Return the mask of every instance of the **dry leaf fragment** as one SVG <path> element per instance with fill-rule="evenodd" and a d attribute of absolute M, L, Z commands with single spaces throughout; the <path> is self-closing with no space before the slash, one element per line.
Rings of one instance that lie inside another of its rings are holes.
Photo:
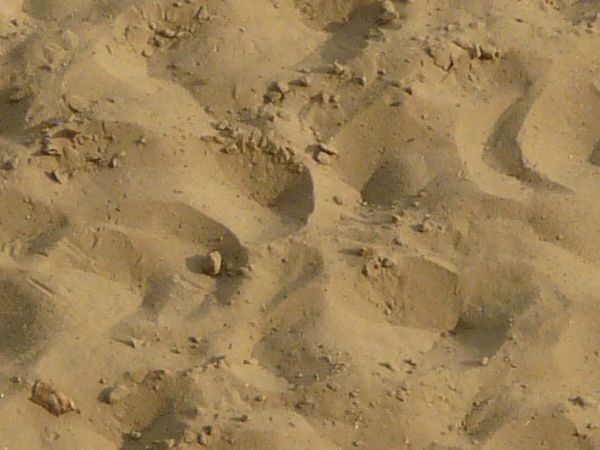
<path fill-rule="evenodd" d="M 39 380 L 33 385 L 30 400 L 34 403 L 41 406 L 49 412 L 57 417 L 70 412 L 75 412 L 80 413 L 80 411 L 72 400 L 64 394 L 58 391 L 50 385 Z"/>

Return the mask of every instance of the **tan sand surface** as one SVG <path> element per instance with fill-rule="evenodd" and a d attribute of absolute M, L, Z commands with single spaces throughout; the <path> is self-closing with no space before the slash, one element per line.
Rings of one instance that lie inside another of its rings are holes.
<path fill-rule="evenodd" d="M 115 450 L 172 449 L 307 450 L 367 449 L 466 450 L 600 450 L 600 21 L 599 0 L 0 0 L 0 450 Z"/>

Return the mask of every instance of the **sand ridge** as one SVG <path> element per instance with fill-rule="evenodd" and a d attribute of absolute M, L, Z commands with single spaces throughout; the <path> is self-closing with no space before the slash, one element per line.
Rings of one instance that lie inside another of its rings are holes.
<path fill-rule="evenodd" d="M 245 449 L 600 449 L 598 310 L 599 275 L 600 75 L 598 3 L 569 0 L 423 0 L 2 0 L 0 18 L 0 449 Z"/>

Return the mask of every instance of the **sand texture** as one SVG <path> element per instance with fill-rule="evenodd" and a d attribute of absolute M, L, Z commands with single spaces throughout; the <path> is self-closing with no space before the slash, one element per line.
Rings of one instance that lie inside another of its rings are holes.
<path fill-rule="evenodd" d="M 359 449 L 378 450 L 595 450 L 600 443 L 600 1 L 569 0 L 0 0 L 0 450 L 158 450 L 162 449 L 315 450 Z"/>

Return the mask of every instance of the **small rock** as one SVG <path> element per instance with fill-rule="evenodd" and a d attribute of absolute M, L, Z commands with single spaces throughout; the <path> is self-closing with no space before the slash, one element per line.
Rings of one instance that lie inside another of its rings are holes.
<path fill-rule="evenodd" d="M 328 93 L 321 91 L 315 96 L 315 98 L 316 100 L 323 104 L 326 104 L 330 102 L 331 95 Z"/>
<path fill-rule="evenodd" d="M 239 416 L 234 418 L 235 421 L 239 422 L 244 423 L 249 421 L 249 417 L 247 414 L 243 414 Z"/>
<path fill-rule="evenodd" d="M 581 396 L 575 396 L 577 397 L 570 398 L 569 401 L 573 404 L 577 406 L 582 408 L 589 405 L 589 403 Z"/>
<path fill-rule="evenodd" d="M 165 29 L 158 30 L 157 33 L 160 36 L 165 38 L 170 39 L 177 37 L 177 32 L 174 30 L 169 28 L 165 28 Z"/>
<path fill-rule="evenodd" d="M 408 365 L 414 368 L 415 366 L 416 368 L 417 364 L 412 358 L 407 358 L 403 361 Z"/>
<path fill-rule="evenodd" d="M 251 358 L 249 359 L 244 359 L 243 362 L 244 365 L 251 365 L 256 366 L 260 363 L 259 362 L 256 358 Z"/>
<path fill-rule="evenodd" d="M 218 131 L 222 131 L 231 130 L 231 125 L 229 121 L 227 120 L 222 120 L 215 125 L 215 127 Z"/>
<path fill-rule="evenodd" d="M 453 63 L 452 56 L 449 48 L 445 46 L 433 46 L 427 50 L 435 65 L 443 70 L 447 71 L 452 67 Z"/>
<path fill-rule="evenodd" d="M 335 61 L 332 65 L 330 69 L 330 73 L 339 76 L 341 76 L 347 73 L 347 67 L 337 61 Z"/>
<path fill-rule="evenodd" d="M 209 442 L 209 438 L 207 434 L 202 433 L 198 433 L 197 442 L 202 446 L 208 446 Z"/>
<path fill-rule="evenodd" d="M 433 225 L 428 221 L 426 220 L 416 225 L 415 226 L 414 228 L 417 232 L 422 233 L 427 233 L 433 230 Z"/>
<path fill-rule="evenodd" d="M 176 443 L 175 439 L 167 439 L 163 440 L 160 440 L 154 441 L 150 447 L 145 447 L 154 450 L 166 450 L 171 449 L 175 447 Z"/>
<path fill-rule="evenodd" d="M 481 366 L 485 367 L 488 366 L 489 362 L 489 357 L 483 357 L 480 362 Z"/>
<path fill-rule="evenodd" d="M 165 439 L 163 442 L 168 450 L 174 447 L 176 443 L 175 439 Z"/>
<path fill-rule="evenodd" d="M 329 165 L 332 163 L 332 159 L 330 155 L 327 152 L 319 151 L 315 157 L 315 160 L 319 163 L 323 165 Z"/>
<path fill-rule="evenodd" d="M 80 40 L 78 36 L 74 32 L 70 30 L 65 30 L 61 36 L 62 46 L 65 50 L 69 51 L 75 49 L 79 44 Z"/>
<path fill-rule="evenodd" d="M 371 258 L 364 264 L 362 272 L 366 277 L 370 277 L 377 273 L 380 270 L 381 266 L 379 261 L 378 258 Z"/>
<path fill-rule="evenodd" d="M 398 390 L 398 391 L 393 392 L 393 395 L 396 400 L 403 402 L 406 400 L 406 396 L 402 391 Z"/>
<path fill-rule="evenodd" d="M 67 101 L 67 105 L 73 112 L 78 113 L 82 112 L 86 108 L 86 104 L 85 100 L 81 97 L 77 96 L 70 96 Z"/>
<path fill-rule="evenodd" d="M 390 268 L 395 267 L 396 263 L 391 259 L 387 257 L 382 257 L 381 259 L 380 257 L 381 264 L 383 268 Z"/>
<path fill-rule="evenodd" d="M 186 444 L 190 444 L 197 443 L 198 435 L 198 433 L 189 428 L 186 428 L 182 437 L 182 441 Z M 187 449 L 187 446 L 183 447 Z"/>
<path fill-rule="evenodd" d="M 391 371 L 395 371 L 394 367 L 393 366 L 390 362 L 384 361 L 386 362 L 380 362 L 379 365 Z"/>
<path fill-rule="evenodd" d="M 493 46 L 483 44 L 485 45 L 478 45 L 475 51 L 477 57 L 482 60 L 494 60 L 500 57 L 499 51 Z"/>
<path fill-rule="evenodd" d="M 399 15 L 395 7 L 394 3 L 390 0 L 380 0 L 379 3 L 381 9 L 381 13 L 377 21 L 378 25 L 385 25 L 390 24 L 399 19 Z"/>
<path fill-rule="evenodd" d="M 108 394 L 105 401 L 109 404 L 115 404 L 125 399 L 130 393 L 130 391 L 128 387 L 124 385 L 119 385 L 112 389 Z"/>
<path fill-rule="evenodd" d="M 34 385 L 33 384 L 30 400 L 37 405 L 41 406 L 49 412 L 57 417 L 70 412 L 75 412 L 80 413 L 74 402 L 64 394 L 58 391 L 53 387 L 47 383 L 37 380 Z"/>
<path fill-rule="evenodd" d="M 334 392 L 337 392 L 340 388 L 340 386 L 338 384 L 329 382 L 329 383 L 326 384 L 326 387 L 330 390 Z"/>
<path fill-rule="evenodd" d="M 292 85 L 302 87 L 309 87 L 311 83 L 311 82 L 310 78 L 306 76 L 302 76 L 302 77 L 291 82 Z"/>
<path fill-rule="evenodd" d="M 145 379 L 148 373 L 146 370 L 142 369 L 135 369 L 137 370 L 132 370 L 127 372 L 127 375 L 130 380 L 137 384 L 141 384 Z"/>
<path fill-rule="evenodd" d="M 271 90 L 265 94 L 265 101 L 274 104 L 279 104 L 283 99 L 283 94 L 280 92 L 275 90 Z"/>
<path fill-rule="evenodd" d="M 59 170 L 54 170 L 50 172 L 50 174 L 51 178 L 56 182 L 60 184 L 62 184 L 66 183 L 68 179 L 67 174 Z"/>
<path fill-rule="evenodd" d="M 11 171 L 15 169 L 18 165 L 19 159 L 16 157 L 8 159 L 1 164 L 1 169 L 5 171 Z"/>
<path fill-rule="evenodd" d="M 195 19 L 199 22 L 206 21 L 210 20 L 211 17 L 208 11 L 206 6 L 202 5 L 201 5 L 195 14 Z"/>
<path fill-rule="evenodd" d="M 343 198 L 342 198 L 338 195 L 334 195 L 332 199 L 333 199 L 333 201 L 336 205 L 341 206 L 344 204 Z"/>
<path fill-rule="evenodd" d="M 140 440 L 142 437 L 142 433 L 138 431 L 131 431 L 128 435 L 129 439 L 134 440 Z"/>
<path fill-rule="evenodd" d="M 128 342 L 131 347 L 135 349 L 138 349 L 142 347 L 143 345 L 143 341 L 135 338 L 131 338 Z"/>
<path fill-rule="evenodd" d="M 16 88 L 12 94 L 8 97 L 9 102 L 14 103 L 18 103 L 26 99 L 28 95 L 28 94 L 27 90 L 20 88 Z"/>
<path fill-rule="evenodd" d="M 292 120 L 292 118 L 291 114 L 287 111 L 283 110 L 279 110 L 278 112 L 277 110 L 277 117 L 278 117 L 283 120 L 288 121 Z"/>
<path fill-rule="evenodd" d="M 205 274 L 211 276 L 217 276 L 221 272 L 223 261 L 222 256 L 220 252 L 215 250 L 211 252 L 207 255 L 202 258 L 201 265 L 201 271 Z"/>
<path fill-rule="evenodd" d="M 252 276 L 252 270 L 248 267 L 240 267 L 237 272 L 239 276 L 243 277 L 244 278 L 251 278 Z"/>
<path fill-rule="evenodd" d="M 320 143 L 316 145 L 319 151 L 324 152 L 330 155 L 338 155 L 338 151 L 330 146 L 324 143 Z"/>
<path fill-rule="evenodd" d="M 280 81 L 275 81 L 277 82 L 273 82 L 271 89 L 279 92 L 283 95 L 286 95 L 290 90 L 289 86 L 285 83 Z"/>
<path fill-rule="evenodd" d="M 214 355 L 209 358 L 208 363 L 213 366 L 213 367 L 218 368 L 222 367 L 225 361 L 226 357 L 225 355 Z"/>

